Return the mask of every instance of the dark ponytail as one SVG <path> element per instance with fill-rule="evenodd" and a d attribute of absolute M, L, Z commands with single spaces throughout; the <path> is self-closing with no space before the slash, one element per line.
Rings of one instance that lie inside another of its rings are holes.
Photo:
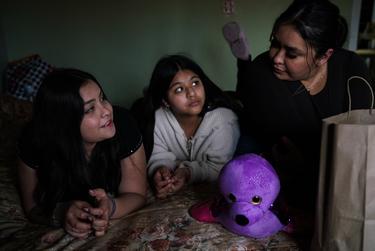
<path fill-rule="evenodd" d="M 327 0 L 314 0 L 310 1 L 302 0 L 296 0 L 277 18 L 274 24 L 271 37 L 275 34 L 282 25 L 292 25 L 305 41 L 315 49 L 317 57 L 323 56 L 328 49 L 333 48 L 333 49 L 342 47 L 347 38 L 348 28 L 346 20 L 341 16 L 339 8 L 334 4 Z"/>
<path fill-rule="evenodd" d="M 348 32 L 348 27 L 347 22 L 340 14 L 338 17 L 338 26 L 337 33 L 336 37 L 337 37 L 336 43 L 336 47 L 342 47 L 344 44 L 346 40 Z"/>

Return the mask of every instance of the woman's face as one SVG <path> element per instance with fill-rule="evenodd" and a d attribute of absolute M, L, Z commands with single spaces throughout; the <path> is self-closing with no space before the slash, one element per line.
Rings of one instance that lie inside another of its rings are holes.
<path fill-rule="evenodd" d="M 273 72 L 278 79 L 293 81 L 309 79 L 314 74 L 317 67 L 314 61 L 315 54 L 315 50 L 305 42 L 298 32 L 290 25 L 282 25 L 277 31 L 272 40 L 269 52 L 270 57 L 273 63 Z"/>
<path fill-rule="evenodd" d="M 201 113 L 205 102 L 205 92 L 203 84 L 201 80 L 198 75 L 193 72 L 189 70 L 179 70 L 176 74 L 172 80 L 167 91 L 167 98 L 166 102 L 176 117 L 197 116 Z"/>
<path fill-rule="evenodd" d="M 95 144 L 106 139 L 112 138 L 115 134 L 116 130 L 113 121 L 113 112 L 112 105 L 108 101 L 104 99 L 104 95 L 98 85 L 93 81 L 90 80 L 80 88 L 80 96 L 82 97 L 84 104 L 84 115 L 81 123 L 80 130 L 81 134 L 86 150 L 92 150 Z"/>

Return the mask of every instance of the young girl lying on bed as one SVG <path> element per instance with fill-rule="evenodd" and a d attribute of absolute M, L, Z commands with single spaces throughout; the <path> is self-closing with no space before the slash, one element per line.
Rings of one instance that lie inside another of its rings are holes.
<path fill-rule="evenodd" d="M 172 55 L 160 59 L 155 66 L 146 95 L 147 115 L 146 124 L 143 128 L 147 156 L 150 156 L 148 166 L 148 174 L 152 181 L 158 198 L 164 198 L 180 190 L 185 184 L 206 181 L 214 181 L 225 163 L 232 158 L 239 136 L 239 128 L 236 114 L 231 110 L 235 108 L 235 103 L 209 79 L 200 67 L 190 59 L 181 55 Z"/>
<path fill-rule="evenodd" d="M 145 157 L 141 134 L 135 126 L 135 122 L 130 116 L 128 111 L 111 105 L 98 82 L 91 74 L 73 69 L 58 69 L 49 74 L 41 85 L 34 102 L 32 121 L 25 130 L 19 142 L 19 172 L 20 188 L 23 207 L 29 219 L 34 222 L 61 226 L 74 237 L 85 238 L 92 234 L 99 237 L 107 231 L 109 219 L 123 216 L 141 207 L 145 202 L 147 183 Z"/>

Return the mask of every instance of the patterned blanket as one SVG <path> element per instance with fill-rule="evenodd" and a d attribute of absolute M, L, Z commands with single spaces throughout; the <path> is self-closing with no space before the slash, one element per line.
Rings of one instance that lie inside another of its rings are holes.
<path fill-rule="evenodd" d="M 197 185 L 189 187 L 174 196 L 164 200 L 157 200 L 150 194 L 148 204 L 143 208 L 123 218 L 111 221 L 108 232 L 104 236 L 97 238 L 92 236 L 84 240 L 76 239 L 65 233 L 63 229 L 32 224 L 26 219 L 21 206 L 17 189 L 16 158 L 15 143 L 21 128 L 30 116 L 31 110 L 30 103 L 13 99 L 8 97 L 0 97 L 0 230 L 0 250 L 303 250 L 304 243 L 282 231 L 268 238 L 256 239 L 239 236 L 231 233 L 218 224 L 210 224 L 197 222 L 189 216 L 188 209 L 195 203 L 215 195 L 215 185 Z"/>

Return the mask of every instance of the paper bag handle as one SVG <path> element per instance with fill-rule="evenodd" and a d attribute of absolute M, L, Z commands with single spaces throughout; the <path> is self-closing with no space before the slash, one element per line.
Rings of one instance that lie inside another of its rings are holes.
<path fill-rule="evenodd" d="M 370 84 L 365 78 L 358 76 L 351 76 L 347 81 L 347 91 L 349 99 L 349 103 L 348 118 L 350 113 L 350 112 L 352 109 L 352 103 L 350 91 L 350 84 L 349 86 L 350 80 L 357 78 L 355 79 L 358 79 L 363 80 L 369 88 L 370 89 L 371 97 L 371 102 L 370 111 L 369 109 L 370 114 L 372 114 L 372 110 L 374 107 L 374 93 L 372 88 Z"/>

